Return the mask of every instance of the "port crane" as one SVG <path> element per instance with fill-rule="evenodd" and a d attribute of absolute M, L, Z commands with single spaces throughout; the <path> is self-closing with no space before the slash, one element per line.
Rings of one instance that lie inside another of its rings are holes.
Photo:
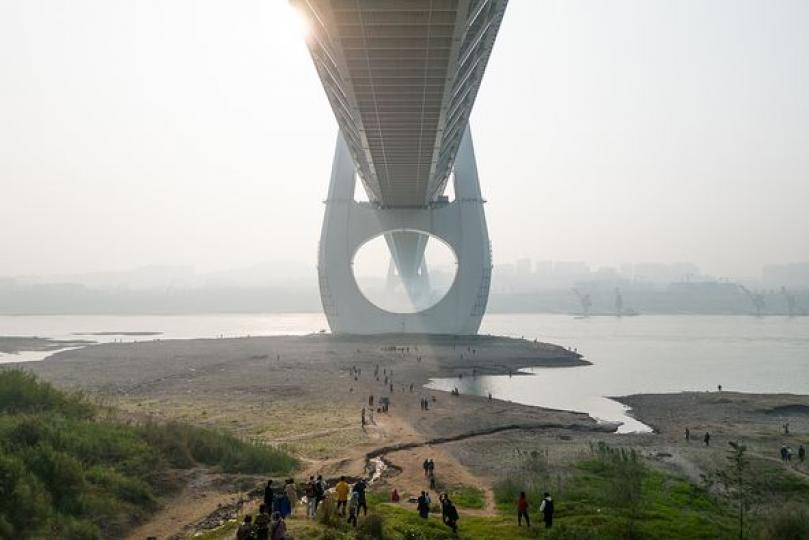
<path fill-rule="evenodd" d="M 592 305 L 592 300 L 590 294 L 582 293 L 577 289 L 573 288 L 572 290 L 576 295 L 582 307 L 583 317 L 588 318 L 589 316 L 590 309 Z"/>
<path fill-rule="evenodd" d="M 746 294 L 753 304 L 754 308 L 756 312 L 756 317 L 761 317 L 761 312 L 765 305 L 764 295 L 761 293 L 755 293 L 751 291 L 741 284 L 737 286 Z"/>
<path fill-rule="evenodd" d="M 797 316 L 802 316 L 806 315 L 806 311 L 801 308 L 798 304 L 798 298 L 796 294 L 792 292 L 783 285 L 780 290 L 780 291 L 785 298 L 787 303 L 787 313 L 790 318 Z"/>
<path fill-rule="evenodd" d="M 622 317 L 624 309 L 623 308 L 624 304 L 623 303 L 623 298 L 619 288 L 615 287 L 615 313 L 617 317 Z"/>

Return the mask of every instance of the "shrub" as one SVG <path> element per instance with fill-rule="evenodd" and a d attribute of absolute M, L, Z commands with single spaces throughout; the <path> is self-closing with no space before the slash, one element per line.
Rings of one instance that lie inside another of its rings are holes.
<path fill-rule="evenodd" d="M 337 512 L 336 503 L 335 499 L 332 497 L 328 497 L 318 505 L 317 517 L 316 517 L 318 522 L 329 528 L 339 528 L 343 520 Z"/>
<path fill-rule="evenodd" d="M 29 413 L 49 411 L 56 412 L 66 416 L 82 418 L 90 417 L 94 412 L 94 407 L 86 401 L 81 393 L 68 393 L 55 389 L 51 384 L 38 381 L 34 375 L 19 369 L 7 369 L 0 372 L 0 412 L 9 413 Z"/>
<path fill-rule="evenodd" d="M 357 538 L 361 540 L 384 540 L 387 538 L 384 530 L 384 519 L 379 515 L 374 513 L 373 512 L 360 521 L 357 532 Z"/>
<path fill-rule="evenodd" d="M 762 536 L 767 540 L 809 540 L 809 506 L 795 503 L 788 503 L 782 507 L 772 511 L 767 517 Z"/>
<path fill-rule="evenodd" d="M 298 462 L 282 451 L 263 445 L 243 441 L 231 435 L 178 423 L 132 426 L 113 419 L 100 419 L 93 406 L 80 394 L 63 392 L 21 370 L 0 370 L 0 538 L 65 538 L 86 539 L 123 537 L 130 526 L 158 507 L 156 493 L 174 486 L 170 466 L 187 468 L 202 463 L 230 472 L 265 473 L 289 472 Z"/>

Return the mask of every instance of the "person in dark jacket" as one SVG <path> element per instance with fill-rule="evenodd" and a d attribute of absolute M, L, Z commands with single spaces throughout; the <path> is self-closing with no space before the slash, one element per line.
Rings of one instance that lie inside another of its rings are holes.
<path fill-rule="evenodd" d="M 442 515 L 442 519 L 446 525 L 452 529 L 454 533 L 457 533 L 457 523 L 459 516 L 456 508 L 446 493 L 441 499 Z"/>
<path fill-rule="evenodd" d="M 252 535 L 253 530 L 252 517 L 251 515 L 246 515 L 242 523 L 237 530 L 236 537 L 237 540 L 249 540 Z"/>
<path fill-rule="evenodd" d="M 425 492 L 423 490 L 417 500 L 417 510 L 420 516 L 426 520 L 429 516 L 429 503 Z"/>
<path fill-rule="evenodd" d="M 256 540 L 269 540 L 270 527 L 271 521 L 270 515 L 268 514 L 269 510 L 264 504 L 261 504 L 259 508 L 259 512 L 254 522 L 254 529 Z"/>
<path fill-rule="evenodd" d="M 353 486 L 352 491 L 358 493 L 358 502 L 357 513 L 358 515 L 361 508 L 363 511 L 363 515 L 367 517 L 367 508 L 366 493 L 367 485 L 361 477 Z"/>
<path fill-rule="evenodd" d="M 327 488 L 326 482 L 323 480 L 322 475 L 318 475 L 315 484 L 315 505 L 314 510 L 315 514 L 320 503 L 325 499 Z"/>
<path fill-rule="evenodd" d="M 554 508 L 554 504 L 552 499 L 549 493 L 545 491 L 543 499 L 540 505 L 539 511 L 543 514 L 543 519 L 546 528 L 551 528 L 553 519 Z"/>
<path fill-rule="evenodd" d="M 267 481 L 267 484 L 264 490 L 264 494 L 263 501 L 268 510 L 272 509 L 273 505 L 274 495 L 274 490 L 272 486 L 272 481 L 271 479 Z"/>

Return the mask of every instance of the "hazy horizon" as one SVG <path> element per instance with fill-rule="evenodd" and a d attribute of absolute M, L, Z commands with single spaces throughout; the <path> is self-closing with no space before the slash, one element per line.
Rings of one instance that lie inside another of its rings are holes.
<path fill-rule="evenodd" d="M 0 276 L 113 272 L 153 265 L 191 266 L 201 272 L 219 272 L 275 260 L 314 266 L 337 126 L 293 16 L 285 1 L 228 3 L 184 0 L 170 3 L 115 0 L 38 1 L 6 0 L 0 10 Z M 691 261 L 715 276 L 756 276 L 762 265 L 809 261 L 809 12 L 809 3 L 797 1 L 624 1 L 609 3 L 511 0 L 471 120 L 496 265 L 519 259 L 585 261 L 595 266 L 648 261 Z"/>

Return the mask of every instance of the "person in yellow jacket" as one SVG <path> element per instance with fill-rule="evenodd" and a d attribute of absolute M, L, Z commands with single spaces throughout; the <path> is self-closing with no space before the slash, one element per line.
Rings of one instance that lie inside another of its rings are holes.
<path fill-rule="evenodd" d="M 348 484 L 345 480 L 345 476 L 341 476 L 340 481 L 336 484 L 335 489 L 336 494 L 337 498 L 337 510 L 341 516 L 345 516 L 345 513 L 348 499 L 349 489 L 350 489 Z"/>

